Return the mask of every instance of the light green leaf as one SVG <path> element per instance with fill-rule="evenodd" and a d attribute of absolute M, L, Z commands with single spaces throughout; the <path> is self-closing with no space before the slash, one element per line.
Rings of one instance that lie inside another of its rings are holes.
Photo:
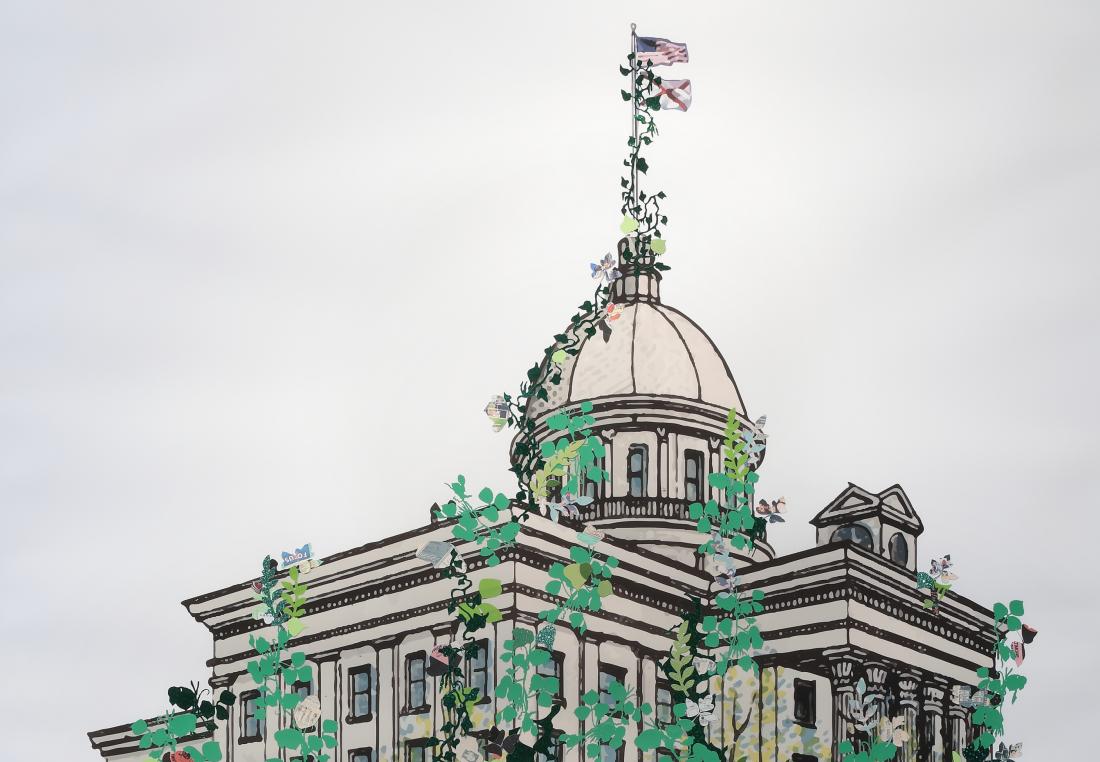
<path fill-rule="evenodd" d="M 486 578 L 479 581 L 478 590 L 483 600 L 495 597 L 502 594 L 502 584 L 498 579 L 490 578 Z"/>
<path fill-rule="evenodd" d="M 625 234 L 630 234 L 638 229 L 638 221 L 629 215 L 625 215 L 620 225 L 620 230 Z"/>

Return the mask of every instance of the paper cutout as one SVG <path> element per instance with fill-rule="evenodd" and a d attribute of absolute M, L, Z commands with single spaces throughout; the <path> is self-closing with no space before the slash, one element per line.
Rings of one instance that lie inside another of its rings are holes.
<path fill-rule="evenodd" d="M 782 515 L 786 510 L 785 497 L 781 497 L 777 500 L 770 502 L 764 499 L 760 499 L 755 509 L 756 514 L 767 519 L 769 523 L 786 522 Z"/>
<path fill-rule="evenodd" d="M 426 561 L 434 568 L 442 568 L 448 565 L 452 554 L 455 550 L 455 546 L 448 542 L 434 541 L 427 542 L 418 549 L 416 553 L 416 558 Z"/>
<path fill-rule="evenodd" d="M 285 551 L 281 553 L 281 568 L 284 570 L 303 561 L 309 560 L 312 556 L 311 548 L 309 543 L 308 543 L 291 553 Z"/>
<path fill-rule="evenodd" d="M 500 395 L 495 395 L 485 407 L 484 411 L 491 421 L 494 432 L 499 432 L 507 425 L 509 412 L 509 407 L 504 397 Z"/>
<path fill-rule="evenodd" d="M 602 285 L 609 285 L 622 276 L 621 272 L 615 267 L 615 263 L 612 254 L 608 253 L 597 263 L 591 263 L 591 277 L 595 280 L 601 281 Z"/>
<path fill-rule="evenodd" d="M 319 719 L 321 714 L 321 708 L 319 698 L 314 695 L 309 695 L 302 699 L 295 707 L 292 714 L 296 725 L 299 729 L 314 727 Z"/>

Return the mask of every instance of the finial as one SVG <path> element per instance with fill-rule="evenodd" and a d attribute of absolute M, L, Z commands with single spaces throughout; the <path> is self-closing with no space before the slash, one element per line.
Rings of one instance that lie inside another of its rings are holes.
<path fill-rule="evenodd" d="M 632 22 L 631 25 L 631 30 L 633 34 L 636 30 L 636 24 Z"/>

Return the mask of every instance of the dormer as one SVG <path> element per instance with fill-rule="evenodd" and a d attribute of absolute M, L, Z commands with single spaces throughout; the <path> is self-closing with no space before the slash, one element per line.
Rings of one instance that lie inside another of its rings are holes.
<path fill-rule="evenodd" d="M 809 522 L 817 528 L 817 546 L 840 541 L 852 542 L 911 571 L 916 571 L 917 538 L 923 531 L 923 525 L 903 489 L 897 484 L 875 494 L 849 482 L 847 487 Z"/>

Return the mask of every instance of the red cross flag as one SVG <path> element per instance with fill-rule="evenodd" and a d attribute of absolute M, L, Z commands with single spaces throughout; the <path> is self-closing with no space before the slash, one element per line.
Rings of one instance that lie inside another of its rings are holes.
<path fill-rule="evenodd" d="M 660 107 L 665 110 L 669 109 L 687 111 L 691 103 L 691 80 L 680 80 L 662 79 L 659 89 Z"/>

